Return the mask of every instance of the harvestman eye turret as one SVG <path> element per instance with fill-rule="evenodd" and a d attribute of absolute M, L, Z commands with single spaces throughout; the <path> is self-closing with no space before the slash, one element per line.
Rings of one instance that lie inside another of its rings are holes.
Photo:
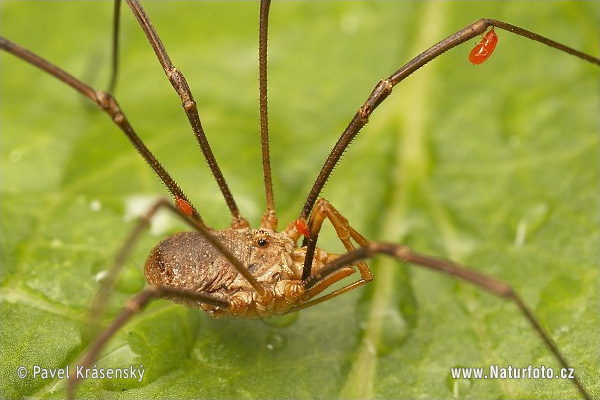
<path fill-rule="evenodd" d="M 216 230 L 207 226 L 197 210 L 183 191 L 137 135 L 115 98 L 109 93 L 94 89 L 36 55 L 4 38 L 0 39 L 1 48 L 34 65 L 74 88 L 99 106 L 124 133 L 166 186 L 174 199 L 174 204 L 164 200 L 157 202 L 146 214 L 127 240 L 97 297 L 92 313 L 99 314 L 106 303 L 118 274 L 133 244 L 159 209 L 166 208 L 181 217 L 195 231 L 178 233 L 163 240 L 149 253 L 144 270 L 149 286 L 130 300 L 123 311 L 94 341 L 77 365 L 90 365 L 108 340 L 135 314 L 156 298 L 168 298 L 188 306 L 200 308 L 215 317 L 265 318 L 297 311 L 334 298 L 374 280 L 374 275 L 364 260 L 379 254 L 449 274 L 514 303 L 536 332 L 562 367 L 568 368 L 569 364 L 536 318 L 510 286 L 505 283 L 452 262 L 417 253 L 403 245 L 370 241 L 363 237 L 333 205 L 319 195 L 341 156 L 369 119 L 374 110 L 389 96 L 396 85 L 439 55 L 479 35 L 484 35 L 482 41 L 470 52 L 469 59 L 473 64 L 480 64 L 490 57 L 498 41 L 494 28 L 506 31 L 534 40 L 599 66 L 600 60 L 521 28 L 497 20 L 481 19 L 449 36 L 411 60 L 387 78 L 379 81 L 342 134 L 324 164 L 297 218 L 279 232 L 271 179 L 267 106 L 267 37 L 269 1 L 261 1 L 259 40 L 260 112 L 263 174 L 266 197 L 266 210 L 258 228 L 252 228 L 240 212 L 206 138 L 194 99 L 184 76 L 173 64 L 154 27 L 138 0 L 129 0 L 128 4 L 147 37 L 165 73 L 181 100 L 185 112 L 208 165 L 230 210 L 232 221 L 228 229 Z M 326 220 L 332 225 L 345 249 L 346 254 L 331 254 L 317 245 L 322 225 Z M 360 276 L 356 280 L 336 290 L 323 294 L 330 286 L 356 273 Z M 571 380 L 584 398 L 591 397 L 576 376 Z M 68 393 L 71 397 L 78 380 L 69 381 Z"/>

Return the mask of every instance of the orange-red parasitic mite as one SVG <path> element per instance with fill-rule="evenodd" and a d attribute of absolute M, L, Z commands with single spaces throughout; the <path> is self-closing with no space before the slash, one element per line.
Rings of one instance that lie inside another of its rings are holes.
<path fill-rule="evenodd" d="M 485 34 L 480 43 L 473 48 L 469 54 L 469 59 L 471 63 L 475 65 L 480 64 L 487 60 L 490 56 L 494 50 L 498 41 L 498 38 L 494 31 L 494 27 Z"/>
<path fill-rule="evenodd" d="M 193 209 L 191 205 L 186 200 L 179 197 L 175 197 L 175 199 L 176 207 L 188 217 L 192 216 L 193 213 Z"/>
<path fill-rule="evenodd" d="M 300 219 L 296 219 L 295 222 L 295 226 L 297 230 L 305 236 L 308 237 L 310 237 L 310 231 L 309 231 L 307 223 L 304 220 Z"/>

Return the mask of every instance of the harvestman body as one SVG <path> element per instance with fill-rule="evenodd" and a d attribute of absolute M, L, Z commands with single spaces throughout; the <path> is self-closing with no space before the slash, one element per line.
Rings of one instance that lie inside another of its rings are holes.
<path fill-rule="evenodd" d="M 209 228 L 183 192 L 136 134 L 114 98 L 108 93 L 95 90 L 46 61 L 5 39 L 0 39 L 1 48 L 29 62 L 68 84 L 89 98 L 105 111 L 127 136 L 174 196 L 175 205 L 163 200 L 155 204 L 138 225 L 117 257 L 114 267 L 99 293 L 92 312 L 99 313 L 106 302 L 118 273 L 133 244 L 158 209 L 166 207 L 180 216 L 197 231 L 179 233 L 162 240 L 149 254 L 144 271 L 150 286 L 130 300 L 126 308 L 92 344 L 85 356 L 78 364 L 89 366 L 112 335 L 153 298 L 166 297 L 184 304 L 201 308 L 214 317 L 232 316 L 250 318 L 262 318 L 299 310 L 326 301 L 373 280 L 372 272 L 363 260 L 378 254 L 386 254 L 397 259 L 444 272 L 470 282 L 498 296 L 513 300 L 563 368 L 568 368 L 568 364 L 551 339 L 516 293 L 505 283 L 450 262 L 419 254 L 402 245 L 367 241 L 326 199 L 318 199 L 321 190 L 344 151 L 365 124 L 376 107 L 390 95 L 394 86 L 440 54 L 489 30 L 468 57 L 475 64 L 486 61 L 497 43 L 494 27 L 512 32 L 545 44 L 598 65 L 599 60 L 528 31 L 496 20 L 482 19 L 460 30 L 419 55 L 386 79 L 381 80 L 358 111 L 334 147 L 310 192 L 299 217 L 282 231 L 278 232 L 272 190 L 268 140 L 266 83 L 267 79 L 266 56 L 269 1 L 261 1 L 259 58 L 260 64 L 260 101 L 263 166 L 267 208 L 258 229 L 253 229 L 241 215 L 213 155 L 199 120 L 196 104 L 183 75 L 172 63 L 147 15 L 138 0 L 129 0 L 129 5 L 149 40 L 168 78 L 177 92 L 205 157 L 231 212 L 232 223 L 230 228 L 218 231 Z M 332 224 L 347 253 L 342 255 L 326 253 L 316 245 L 322 224 L 326 219 Z M 360 275 L 359 279 L 337 290 L 318 297 L 325 290 L 335 283 L 355 273 L 357 268 Z M 584 397 L 589 398 L 588 392 L 575 376 L 573 382 Z M 68 390 L 71 396 L 77 381 L 71 379 Z M 302 246 L 296 245 L 303 237 Z"/>

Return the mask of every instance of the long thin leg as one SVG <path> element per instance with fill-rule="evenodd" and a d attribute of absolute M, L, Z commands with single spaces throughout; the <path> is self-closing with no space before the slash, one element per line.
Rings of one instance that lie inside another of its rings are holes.
<path fill-rule="evenodd" d="M 246 278 L 260 296 L 264 296 L 266 292 L 263 286 L 250 274 L 245 266 L 216 238 L 210 233 L 210 229 L 205 225 L 195 208 L 188 201 L 186 196 L 164 168 L 136 134 L 115 100 L 110 94 L 103 91 L 95 91 L 90 87 L 59 68 L 38 56 L 0 36 L 0 48 L 47 72 L 61 81 L 72 87 L 93 101 L 104 110 L 126 135 L 165 184 L 177 200 L 183 200 L 190 209 L 189 217 L 178 208 L 174 207 L 171 203 L 165 202 L 165 206 L 174 211 L 205 236 L 210 243 L 230 261 L 234 268 Z"/>
<path fill-rule="evenodd" d="M 406 246 L 388 243 L 376 242 L 370 242 L 362 247 L 351 251 L 328 264 L 318 273 L 311 276 L 303 282 L 305 290 L 310 294 L 310 289 L 317 286 L 324 280 L 338 271 L 361 260 L 367 259 L 379 254 L 385 254 L 409 263 L 445 273 L 471 283 L 491 293 L 514 302 L 518 308 L 563 368 L 571 369 L 565 358 L 560 352 L 554 342 L 531 311 L 524 303 L 520 297 L 508 284 L 457 264 L 414 252 Z M 571 380 L 585 399 L 591 398 L 575 374 Z M 315 301 L 306 303 L 290 310 L 291 312 L 320 303 L 320 298 Z"/>
<path fill-rule="evenodd" d="M 201 293 L 189 290 L 152 286 L 147 288 L 130 299 L 122 311 L 112 322 L 109 327 L 99 334 L 89 347 L 82 358 L 74 363 L 75 366 L 85 369 L 93 363 L 99 352 L 110 338 L 133 316 L 141 311 L 151 300 L 159 298 L 183 299 L 200 302 L 209 305 L 225 308 L 230 308 L 230 302 L 215 297 L 205 293 Z M 72 399 L 76 387 L 80 378 L 76 375 L 67 383 L 67 398 Z"/>
<path fill-rule="evenodd" d="M 232 215 L 233 220 L 231 226 L 235 228 L 248 227 L 249 225 L 248 221 L 242 217 L 215 158 L 201 124 L 196 104 L 190 89 L 185 78 L 179 69 L 173 65 L 167 52 L 159 36 L 146 13 L 138 0 L 127 0 L 128 4 L 143 30 L 149 41 L 164 71 L 172 85 L 182 101 L 182 105 L 207 163 L 219 187 Z"/>
<path fill-rule="evenodd" d="M 261 220 L 261 228 L 266 228 L 277 231 L 277 217 L 275 211 L 270 162 L 269 149 L 268 115 L 267 86 L 267 48 L 268 26 L 268 19 L 271 0 L 261 0 L 259 34 L 259 90 L 261 137 L 262 165 L 263 165 L 263 179 L 265 188 L 266 204 L 266 211 Z"/>
<path fill-rule="evenodd" d="M 96 294 L 94 301 L 90 310 L 90 322 L 95 323 L 102 314 L 112 292 L 117 278 L 123 267 L 125 262 L 141 235 L 147 228 L 150 224 L 152 219 L 160 209 L 170 204 L 164 199 L 160 199 L 154 203 L 140 219 L 131 232 L 120 249 L 115 256 L 111 267 L 106 276 L 101 282 L 101 286 Z"/>
<path fill-rule="evenodd" d="M 97 293 L 90 311 L 91 322 L 95 322 L 102 315 L 104 308 L 108 301 L 113 289 L 117 278 L 123 267 L 126 260 L 143 232 L 147 229 L 150 224 L 152 219 L 158 211 L 164 208 L 170 209 L 174 213 L 179 216 L 193 228 L 197 230 L 197 226 L 190 219 L 180 215 L 181 211 L 173 206 L 170 202 L 165 199 L 158 199 L 146 212 L 137 223 L 114 258 L 112 266 L 103 280 Z"/>
<path fill-rule="evenodd" d="M 108 114 L 111 119 L 125 134 L 138 151 L 155 172 L 176 199 L 183 199 L 191 208 L 191 217 L 200 225 L 207 228 L 197 210 L 192 206 L 187 197 L 170 175 L 160 163 L 135 132 L 114 97 L 109 93 L 99 90 L 97 91 L 61 69 L 33 53 L 9 41 L 5 37 L 0 37 L 0 48 L 39 68 L 70 86 L 88 98 Z"/>
<path fill-rule="evenodd" d="M 120 18 L 121 0 L 115 0 L 113 8 L 113 18 L 112 39 L 111 44 L 112 48 L 111 55 L 111 70 L 109 84 L 109 93 L 115 93 L 116 84 L 118 77 L 119 53 L 119 45 L 120 23 Z"/>
<path fill-rule="evenodd" d="M 400 68 L 389 77 L 380 81 L 376 86 L 365 102 L 358 110 L 330 153 L 308 195 L 299 217 L 300 219 L 307 220 L 322 189 L 336 165 L 347 148 L 368 120 L 373 111 L 390 95 L 393 87 L 429 62 L 445 52 L 474 37 L 483 33 L 488 27 L 493 26 L 539 42 L 600 66 L 600 59 L 593 57 L 529 31 L 503 22 L 491 19 L 481 19 L 458 31 L 425 51 Z"/>

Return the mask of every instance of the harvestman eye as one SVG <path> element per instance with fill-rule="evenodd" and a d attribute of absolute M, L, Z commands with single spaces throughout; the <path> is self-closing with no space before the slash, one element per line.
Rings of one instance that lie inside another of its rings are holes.
<path fill-rule="evenodd" d="M 97 105 L 125 135 L 169 191 L 175 202 L 160 200 L 149 209 L 125 242 L 96 297 L 91 312 L 94 319 L 102 316 L 122 267 L 133 246 L 158 210 L 167 209 L 189 225 L 192 231 L 175 234 L 160 241 L 148 256 L 144 269 L 148 287 L 130 299 L 123 310 L 90 344 L 86 352 L 74 365 L 92 366 L 98 355 L 115 333 L 152 300 L 166 298 L 200 308 L 215 317 L 266 318 L 298 311 L 332 299 L 377 279 L 365 261 L 379 255 L 398 261 L 444 273 L 513 303 L 546 347 L 554 363 L 567 370 L 573 369 L 548 332 L 518 294 L 506 283 L 451 261 L 419 253 L 401 244 L 367 240 L 328 200 L 318 197 L 344 152 L 371 118 L 376 118 L 375 110 L 391 94 L 394 87 L 441 54 L 461 44 L 481 38 L 468 55 L 470 63 L 480 64 L 489 59 L 500 40 L 495 31 L 515 34 L 557 49 L 557 57 L 577 57 L 598 67 L 600 60 L 522 28 L 494 19 L 481 19 L 457 31 L 424 51 L 374 86 L 345 129 L 324 163 L 297 217 L 279 231 L 272 186 L 267 109 L 267 35 L 270 1 L 261 1 L 259 32 L 259 102 L 263 175 L 266 209 L 258 228 L 252 228 L 240 210 L 213 153 L 201 123 L 197 104 L 183 74 L 172 62 L 150 18 L 138 0 L 128 0 L 128 4 L 158 58 L 159 62 L 180 100 L 195 137 L 230 212 L 231 223 L 229 228 L 217 230 L 207 225 L 197 208 L 137 134 L 127 117 L 112 94 L 91 87 L 45 60 L 3 37 L 0 41 L 0 48 L 37 67 L 70 86 Z M 341 254 L 329 253 L 317 244 L 324 221 L 332 225 L 345 251 Z M 582 398 L 590 398 L 585 381 L 576 372 L 568 377 Z M 74 397 L 80 376 L 67 381 L 67 397 Z M 115 2 L 115 37 L 118 37 L 119 2 Z M 256 264 L 251 258 L 252 253 L 260 253 L 261 261 Z M 161 273 L 169 265 L 169 278 Z M 345 283 L 334 290 L 330 287 L 339 282 Z M 110 81 L 116 82 L 116 68 Z M 250 251 L 256 245 L 262 251 Z M 346 280 L 351 274 L 355 279 Z"/>

